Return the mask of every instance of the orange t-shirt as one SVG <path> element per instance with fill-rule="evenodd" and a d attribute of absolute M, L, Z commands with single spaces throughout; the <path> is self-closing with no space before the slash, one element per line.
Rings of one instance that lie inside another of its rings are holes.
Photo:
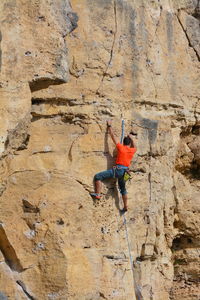
<path fill-rule="evenodd" d="M 136 148 L 131 148 L 128 146 L 127 146 L 119 143 L 116 145 L 118 152 L 116 162 L 116 164 L 119 164 L 124 166 L 129 167 L 134 154 L 135 154 L 136 150 Z"/>

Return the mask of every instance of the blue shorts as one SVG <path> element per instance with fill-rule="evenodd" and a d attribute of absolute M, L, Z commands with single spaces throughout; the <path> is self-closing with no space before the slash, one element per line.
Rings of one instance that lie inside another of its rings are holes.
<path fill-rule="evenodd" d="M 118 183 L 120 191 L 120 192 L 122 195 L 126 195 L 127 193 L 124 180 L 123 177 L 124 174 L 126 169 L 128 169 L 129 168 L 121 165 L 117 165 L 117 167 L 98 173 L 94 176 L 94 180 L 96 181 L 99 180 L 101 181 L 110 178 L 116 178 L 118 179 Z M 117 168 L 118 167 L 120 168 Z"/>

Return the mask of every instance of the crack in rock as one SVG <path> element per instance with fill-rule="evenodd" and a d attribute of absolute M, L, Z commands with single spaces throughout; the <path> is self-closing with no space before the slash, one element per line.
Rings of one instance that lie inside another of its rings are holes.
<path fill-rule="evenodd" d="M 5 261 L 12 271 L 15 271 L 20 273 L 24 271 L 24 270 L 18 258 L 15 250 L 9 240 L 3 227 L 3 225 L 4 224 L 0 223 L 0 249 L 4 257 Z"/>
<path fill-rule="evenodd" d="M 21 280 L 17 280 L 16 282 L 22 289 L 25 294 L 28 298 L 28 299 L 32 300 L 36 300 L 36 298 L 31 295 L 30 294 L 27 290 L 25 285 Z"/>
<path fill-rule="evenodd" d="M 117 15 L 116 0 L 114 0 L 113 5 L 114 15 L 115 29 L 114 33 L 112 46 L 110 52 L 110 56 L 109 60 L 107 64 L 107 66 L 103 74 L 102 78 L 100 82 L 99 88 L 98 88 L 96 93 L 99 94 L 99 91 L 103 83 L 104 79 L 107 74 L 107 72 L 112 62 L 114 50 L 115 42 L 116 42 L 117 28 L 118 27 L 117 24 Z"/>
<path fill-rule="evenodd" d="M 54 85 L 58 85 L 66 83 L 67 81 L 63 79 L 59 78 L 48 78 L 38 77 L 29 82 L 29 84 L 31 92 L 39 91 L 40 90 L 47 89 L 49 86 Z"/>
<path fill-rule="evenodd" d="M 185 35 L 188 42 L 189 47 L 191 47 L 194 51 L 199 62 L 200 60 L 200 56 L 198 52 L 192 44 L 190 40 L 190 38 L 188 34 L 186 29 L 184 27 L 184 25 L 183 25 L 179 16 L 179 14 L 176 14 L 177 19 Z"/>
<path fill-rule="evenodd" d="M 91 192 L 91 188 L 87 185 L 85 184 L 81 181 L 77 179 L 75 179 L 81 186 L 82 184 L 82 186 L 85 190 L 87 192 Z"/>
<path fill-rule="evenodd" d="M 39 213 L 40 211 L 41 210 L 37 207 L 33 205 L 28 201 L 26 199 L 22 199 L 23 207 L 23 211 L 26 213 Z"/>

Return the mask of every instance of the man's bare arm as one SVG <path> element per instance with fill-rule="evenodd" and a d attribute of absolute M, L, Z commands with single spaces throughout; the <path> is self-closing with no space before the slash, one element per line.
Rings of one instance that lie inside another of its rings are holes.
<path fill-rule="evenodd" d="M 112 128 L 111 121 L 107 121 L 108 133 L 110 134 L 111 138 L 113 141 L 116 146 L 118 143 L 116 138 L 113 132 Z"/>

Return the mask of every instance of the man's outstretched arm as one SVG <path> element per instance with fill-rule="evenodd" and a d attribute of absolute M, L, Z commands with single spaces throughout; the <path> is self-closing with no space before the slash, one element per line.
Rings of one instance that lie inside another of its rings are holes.
<path fill-rule="evenodd" d="M 107 124 L 108 132 L 110 135 L 115 145 L 119 144 L 118 143 L 112 129 L 111 121 L 107 121 Z"/>

